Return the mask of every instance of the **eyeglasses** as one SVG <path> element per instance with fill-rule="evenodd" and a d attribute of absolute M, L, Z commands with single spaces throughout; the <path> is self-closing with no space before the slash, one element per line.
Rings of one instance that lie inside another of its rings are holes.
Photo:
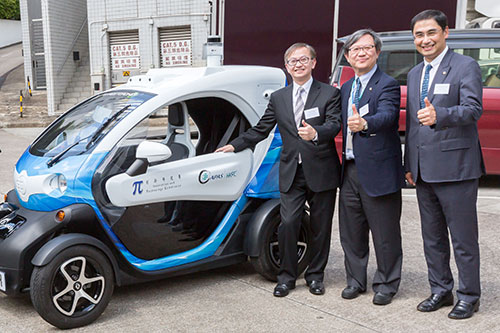
<path fill-rule="evenodd" d="M 348 51 L 354 55 L 358 54 L 361 50 L 365 52 L 366 53 L 372 50 L 375 46 L 376 45 L 368 45 L 364 46 L 358 46 L 349 48 Z"/>
<path fill-rule="evenodd" d="M 288 59 L 286 63 L 290 66 L 294 66 L 299 62 L 304 65 L 307 65 L 311 59 L 312 58 L 310 58 L 306 56 L 303 56 L 298 59 L 296 58 L 292 58 Z"/>
<path fill-rule="evenodd" d="M 425 38 L 426 35 L 428 38 L 432 38 L 436 36 L 437 36 L 440 31 L 441 30 L 436 29 L 432 29 L 425 32 L 416 32 L 413 37 L 414 37 L 415 40 L 420 40 Z"/>

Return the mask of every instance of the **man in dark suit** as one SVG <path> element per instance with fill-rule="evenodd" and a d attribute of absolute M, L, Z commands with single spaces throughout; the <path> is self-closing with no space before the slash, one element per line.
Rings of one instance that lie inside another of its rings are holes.
<path fill-rule="evenodd" d="M 419 304 L 417 310 L 424 312 L 435 311 L 441 307 L 453 305 L 453 278 L 449 264 L 450 258 L 449 229 L 459 274 L 458 301 L 447 317 L 454 319 L 470 318 L 479 308 L 480 289 L 478 231 L 476 206 L 478 187 L 478 179 L 484 171 L 484 167 L 477 129 L 477 123 L 482 113 L 482 85 L 480 68 L 474 59 L 454 52 L 447 47 L 448 28 L 445 14 L 436 10 L 426 10 L 415 16 L 410 23 L 417 51 L 424 56 L 424 61 L 413 68 L 408 74 L 405 160 L 406 180 L 416 186 L 420 214 L 425 256 L 427 262 L 431 296 Z"/>
<path fill-rule="evenodd" d="M 338 89 L 312 79 L 312 71 L 316 64 L 316 53 L 310 45 L 302 43 L 295 43 L 285 53 L 286 68 L 293 80 L 292 84 L 273 93 L 265 113 L 256 125 L 227 145 L 216 150 L 225 152 L 240 151 L 254 146 L 267 137 L 277 123 L 282 138 L 283 144 L 280 160 L 279 178 L 281 223 L 278 230 L 278 241 L 281 261 L 277 285 L 274 290 L 274 296 L 281 297 L 286 296 L 295 286 L 298 273 L 297 262 L 297 241 L 306 199 L 310 207 L 310 217 L 312 236 L 308 248 L 311 252 L 311 261 L 304 276 L 311 293 L 321 296 L 325 291 L 323 280 L 330 247 L 331 227 L 337 188 L 339 184 L 340 164 L 333 141 L 340 128 L 340 94 Z"/>
<path fill-rule="evenodd" d="M 373 303 L 377 305 L 388 305 L 398 290 L 401 275 L 402 255 L 400 221 L 402 201 L 401 196 L 401 188 L 404 184 L 401 147 L 398 129 L 400 98 L 400 88 L 398 82 L 380 70 L 377 65 L 378 56 L 381 50 L 382 42 L 374 31 L 367 29 L 355 31 L 344 44 L 344 54 L 354 71 L 356 76 L 345 83 L 341 88 L 343 137 L 342 183 L 339 200 L 339 227 L 341 243 L 344 251 L 347 280 L 347 287 L 341 292 L 344 299 L 353 299 L 366 290 L 367 284 L 367 267 L 369 255 L 369 232 L 371 231 L 377 262 L 377 269 L 373 281 L 374 298 Z"/>

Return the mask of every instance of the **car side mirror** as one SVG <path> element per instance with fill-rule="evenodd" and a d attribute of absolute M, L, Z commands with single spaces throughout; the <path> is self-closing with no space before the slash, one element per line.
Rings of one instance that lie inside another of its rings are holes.
<path fill-rule="evenodd" d="M 150 163 L 159 162 L 167 160 L 172 154 L 172 153 L 169 147 L 163 144 L 158 142 L 148 141 L 144 141 L 139 144 L 136 153 L 136 159 L 146 159 Z"/>
<path fill-rule="evenodd" d="M 172 154 L 170 148 L 162 143 L 149 141 L 144 141 L 139 144 L 136 153 L 136 160 L 132 164 L 127 170 L 126 173 L 130 176 L 135 176 L 146 173 L 149 164 L 157 162 L 161 162 L 167 160 Z"/>

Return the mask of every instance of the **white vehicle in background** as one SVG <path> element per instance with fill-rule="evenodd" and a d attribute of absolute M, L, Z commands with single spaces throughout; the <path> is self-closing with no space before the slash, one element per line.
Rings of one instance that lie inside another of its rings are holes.
<path fill-rule="evenodd" d="M 500 28 L 500 17 L 481 17 L 470 21 L 470 22 L 466 24 L 465 28 L 473 28 L 492 29 Z"/>

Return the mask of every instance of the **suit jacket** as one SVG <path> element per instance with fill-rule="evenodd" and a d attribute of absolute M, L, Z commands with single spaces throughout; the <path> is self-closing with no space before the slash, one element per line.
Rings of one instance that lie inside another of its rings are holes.
<path fill-rule="evenodd" d="M 404 175 L 402 161 L 401 143 L 398 131 L 398 125 L 400 109 L 400 88 L 397 81 L 377 68 L 364 90 L 360 100 L 358 112 L 367 106 L 369 112 L 362 117 L 368 122 L 368 130 L 354 133 L 353 138 L 353 149 L 355 157 L 355 164 L 360 184 L 367 194 L 372 197 L 385 195 L 399 191 L 404 184 Z M 345 151 L 347 128 L 348 111 L 353 106 L 348 104 L 354 78 L 344 83 L 341 89 L 342 104 L 343 146 L 343 165 L 345 165 Z M 342 168 L 342 178 L 344 173 Z"/>
<path fill-rule="evenodd" d="M 411 70 L 408 75 L 405 154 L 405 170 L 411 172 L 415 182 L 419 174 L 425 182 L 440 182 L 459 181 L 479 178 L 484 171 L 484 166 L 477 128 L 477 123 L 482 113 L 482 84 L 480 67 L 473 58 L 455 53 L 450 49 L 445 55 L 436 73 L 428 92 L 428 98 L 436 111 L 436 123 L 431 126 L 421 126 L 416 115 L 420 107 L 420 84 L 424 63 L 420 63 Z M 435 88 L 438 84 L 445 84 L 449 87 L 447 93 L 436 94 Z"/>
<path fill-rule="evenodd" d="M 283 144 L 280 156 L 279 179 L 279 187 L 281 192 L 286 192 L 290 189 L 295 176 L 300 152 L 302 160 L 302 166 L 308 187 L 315 192 L 331 190 L 339 186 L 340 165 L 333 139 L 340 130 L 340 94 L 338 89 L 326 84 L 313 80 L 305 105 L 304 110 L 317 107 L 320 115 L 306 120 L 307 123 L 314 127 L 318 135 L 317 142 L 307 141 L 301 139 L 298 133 L 294 117 L 292 92 L 293 94 L 293 85 L 282 88 L 271 95 L 269 103 L 265 112 L 257 124 L 231 142 L 237 152 L 247 148 L 252 148 L 259 142 L 267 137 L 277 123 L 281 135 Z"/>

